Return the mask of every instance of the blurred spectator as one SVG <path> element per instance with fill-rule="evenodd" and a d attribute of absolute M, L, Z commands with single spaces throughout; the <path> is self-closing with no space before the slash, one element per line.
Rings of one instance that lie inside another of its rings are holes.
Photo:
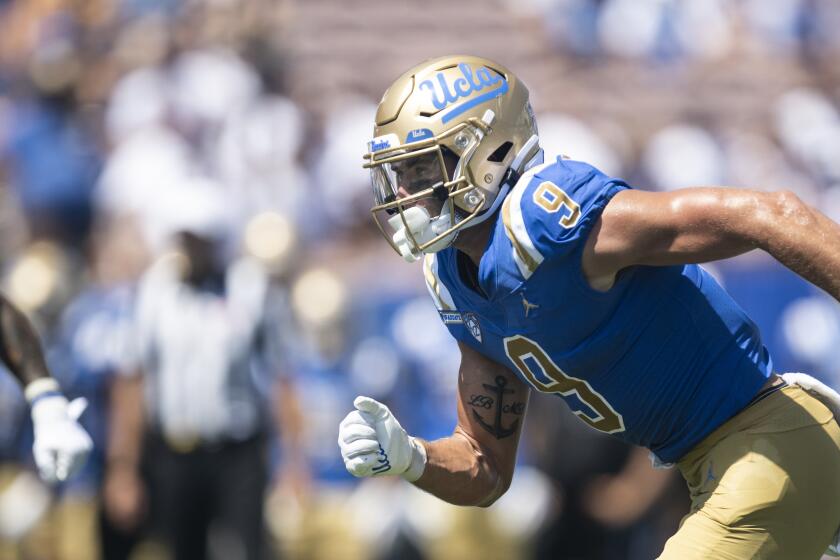
<path fill-rule="evenodd" d="M 807 88 L 800 88 L 785 93 L 778 101 L 775 108 L 775 122 L 777 134 L 784 147 L 801 162 L 819 179 L 829 184 L 840 182 L 840 114 L 830 99 L 818 91 Z"/>
<path fill-rule="evenodd" d="M 778 51 L 789 50 L 799 40 L 802 29 L 801 23 L 806 9 L 806 2 L 802 0 L 745 0 L 742 8 L 748 25 L 758 38 L 763 39 L 765 44 Z"/>
<path fill-rule="evenodd" d="M 356 97 L 339 99 L 333 109 L 326 116 L 324 134 L 324 145 L 319 158 L 315 165 L 315 178 L 322 192 L 323 200 L 329 202 L 312 209 L 322 212 L 329 222 L 342 226 L 352 226 L 368 214 L 364 211 L 369 210 L 369 180 L 367 170 L 362 169 L 359 163 L 361 154 L 366 150 L 366 143 L 372 131 L 376 107 L 370 100 Z M 321 233 L 329 233 L 328 229 Z"/>
<path fill-rule="evenodd" d="M 806 365 L 806 370 L 818 374 L 828 382 L 835 386 L 840 386 L 840 374 L 836 367 L 840 354 L 840 310 L 835 302 L 821 295 L 796 299 L 786 307 L 781 318 L 781 329 L 793 354 Z"/>
<path fill-rule="evenodd" d="M 551 150 L 575 160 L 588 162 L 611 176 L 622 177 L 624 166 L 620 156 L 616 151 L 585 123 L 571 116 L 551 113 L 538 116 L 539 135 L 542 145 Z M 614 138 L 616 142 L 621 138 Z"/>
<path fill-rule="evenodd" d="M 81 420 L 94 441 L 94 450 L 83 470 L 77 477 L 64 485 L 60 504 L 74 511 L 69 530 L 77 534 L 75 553 L 60 556 L 66 560 L 92 558 L 99 557 L 99 542 L 107 543 L 102 550 L 103 557 L 110 558 L 110 539 L 99 539 L 101 524 L 97 522 L 100 506 L 100 490 L 103 480 L 109 416 L 109 389 L 130 345 L 130 292 L 126 286 L 111 286 L 103 284 L 92 284 L 77 295 L 67 308 L 61 322 L 57 340 L 50 357 L 57 365 L 57 375 L 69 394 L 86 397 L 89 406 Z"/>
<path fill-rule="evenodd" d="M 647 172 L 653 180 L 653 185 L 663 190 L 669 190 L 693 186 L 723 185 L 726 171 L 722 149 L 715 138 L 707 131 L 699 127 L 686 124 L 674 124 L 660 131 L 652 138 L 645 151 L 644 159 Z"/>
<path fill-rule="evenodd" d="M 726 54 L 731 47 L 731 23 L 727 15 L 727 4 L 721 0 L 644 0 L 640 1 L 622 0 L 607 0 L 601 13 L 598 30 L 601 41 L 608 52 L 619 56 L 637 58 L 648 57 L 655 60 L 668 60 L 682 57 L 719 58 Z"/>
<path fill-rule="evenodd" d="M 69 245 L 80 242 L 88 232 L 93 220 L 92 194 L 100 164 L 100 153 L 88 125 L 76 111 L 72 90 L 62 89 L 56 91 L 40 92 L 38 97 L 13 100 L 6 108 L 5 135 L 0 132 L 0 162 L 8 171 L 10 183 L 17 193 L 33 237 L 48 237 Z"/>

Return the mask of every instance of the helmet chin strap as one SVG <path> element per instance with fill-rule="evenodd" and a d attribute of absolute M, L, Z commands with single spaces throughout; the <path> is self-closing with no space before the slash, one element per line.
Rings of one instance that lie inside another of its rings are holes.
<path fill-rule="evenodd" d="M 532 135 L 520 150 L 514 158 L 501 183 L 499 191 L 492 205 L 480 215 L 465 225 L 462 229 L 467 229 L 482 223 L 494 215 L 510 191 L 516 184 L 524 171 L 542 163 L 544 159 L 544 152 L 539 146 L 539 139 L 537 135 Z"/>

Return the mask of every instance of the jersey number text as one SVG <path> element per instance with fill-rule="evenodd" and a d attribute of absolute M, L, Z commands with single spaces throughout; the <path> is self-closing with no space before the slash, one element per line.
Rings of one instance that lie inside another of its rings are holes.
<path fill-rule="evenodd" d="M 595 429 L 608 433 L 624 432 L 625 428 L 623 418 L 607 401 L 584 380 L 570 376 L 561 370 L 535 341 L 520 335 L 504 338 L 505 351 L 508 357 L 533 387 L 542 392 L 549 393 L 558 393 L 564 396 L 576 395 L 594 414 L 587 411 L 572 411 L 580 418 Z M 530 358 L 541 369 L 547 382 L 540 379 L 526 362 Z"/>
<path fill-rule="evenodd" d="M 569 196 L 566 192 L 552 182 L 543 181 L 534 192 L 533 197 L 534 202 L 549 213 L 554 213 L 559 211 L 563 206 L 567 209 L 569 213 L 563 216 L 559 221 L 560 225 L 567 229 L 575 226 L 579 220 L 581 215 L 580 206 L 573 200 Z"/>

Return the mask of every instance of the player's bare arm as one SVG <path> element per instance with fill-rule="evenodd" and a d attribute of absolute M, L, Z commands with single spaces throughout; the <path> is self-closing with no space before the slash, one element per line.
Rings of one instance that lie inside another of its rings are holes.
<path fill-rule="evenodd" d="M 665 265 L 707 262 L 730 257 L 755 249 L 762 249 L 801 276 L 840 300 L 840 226 L 789 192 L 764 192 L 731 188 L 689 188 L 665 193 L 626 190 L 616 194 L 606 207 L 588 240 L 582 262 L 584 272 L 593 286 L 609 286 L 609 280 L 619 271 L 632 265 Z"/>
<path fill-rule="evenodd" d="M 144 432 L 144 412 L 143 401 L 144 379 L 142 373 L 138 372 L 133 375 L 121 375 L 116 377 L 111 388 L 110 426 L 107 450 L 105 477 L 103 487 L 103 502 L 105 513 L 114 525 L 125 530 L 134 529 L 141 522 L 145 507 L 145 491 L 140 474 L 141 449 Z"/>
<path fill-rule="evenodd" d="M 489 506 L 509 488 L 514 470 L 516 452 L 527 407 L 529 388 L 506 368 L 478 353 L 463 343 L 459 343 L 462 359 L 459 375 L 458 423 L 452 436 L 433 442 L 424 442 L 428 460 L 423 476 L 416 481 L 416 485 L 446 501 L 458 505 Z"/>
<path fill-rule="evenodd" d="M 0 294 L 0 357 L 7 368 L 23 386 L 27 386 L 35 380 L 49 377 L 49 373 L 40 343 L 30 323 L 26 318 L 8 299 Z"/>
<path fill-rule="evenodd" d="M 356 410 L 350 412 L 340 424 L 338 442 L 347 470 L 356 477 L 398 475 L 440 498 L 455 505 L 488 506 L 504 493 L 510 485 L 514 468 L 516 451 L 527 406 L 529 389 L 506 368 L 483 356 L 463 343 L 459 343 L 462 355 L 459 377 L 458 423 L 452 436 L 432 442 L 425 442 L 409 436 L 386 406 L 368 397 L 358 397 L 354 403 Z"/>
<path fill-rule="evenodd" d="M 80 469 L 92 447 L 91 439 L 77 421 L 85 406 L 83 399 L 71 405 L 63 395 L 57 382 L 50 375 L 39 339 L 28 319 L 7 299 L 0 294 L 0 359 L 23 387 L 26 398 L 30 405 L 34 428 L 33 454 L 41 477 L 48 482 L 66 479 Z"/>

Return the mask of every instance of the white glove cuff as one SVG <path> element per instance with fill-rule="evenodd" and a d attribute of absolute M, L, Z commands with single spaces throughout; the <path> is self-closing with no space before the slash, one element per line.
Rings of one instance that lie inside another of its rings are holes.
<path fill-rule="evenodd" d="M 400 476 L 408 482 L 414 482 L 420 478 L 424 472 L 427 461 L 427 455 L 425 447 L 420 441 L 413 437 L 409 437 L 409 442 L 412 452 L 411 461 L 407 470 Z"/>
<path fill-rule="evenodd" d="M 34 380 L 25 387 L 24 392 L 25 397 L 28 403 L 32 405 L 41 398 L 52 396 L 61 396 L 61 391 L 56 379 L 49 377 L 45 377 Z"/>

